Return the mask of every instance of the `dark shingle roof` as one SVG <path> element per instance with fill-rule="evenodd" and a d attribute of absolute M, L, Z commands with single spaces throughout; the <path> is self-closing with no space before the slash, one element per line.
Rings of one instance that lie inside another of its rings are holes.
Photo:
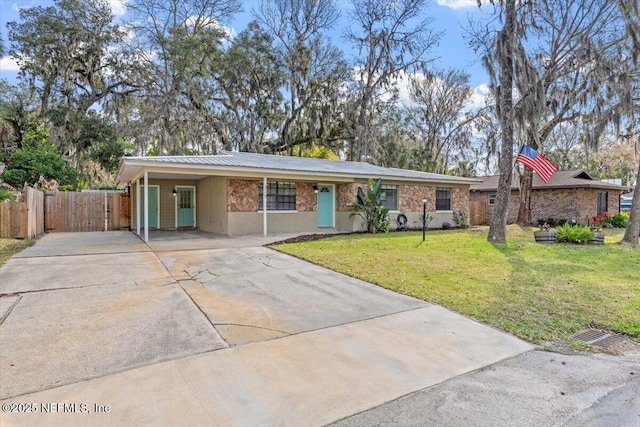
<path fill-rule="evenodd" d="M 620 190 L 624 190 L 626 187 L 603 182 L 596 180 L 584 170 L 580 170 L 562 171 L 556 171 L 551 178 L 548 183 L 544 183 L 534 172 L 533 181 L 533 189 L 537 190 L 561 188 L 590 188 Z M 482 177 L 483 182 L 479 184 L 474 184 L 470 187 L 472 191 L 497 191 L 499 175 Z M 511 187 L 514 190 L 518 190 L 520 186 L 519 177 L 514 174 Z"/>

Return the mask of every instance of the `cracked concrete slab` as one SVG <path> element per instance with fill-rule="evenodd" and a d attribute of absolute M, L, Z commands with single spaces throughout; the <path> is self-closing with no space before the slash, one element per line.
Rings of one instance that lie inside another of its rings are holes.
<path fill-rule="evenodd" d="M 88 421 L 95 426 L 132 424 L 162 426 L 180 425 L 259 426 L 320 426 L 445 380 L 532 349 L 527 343 L 436 306 L 428 306 L 407 312 L 223 350 L 158 364 L 25 396 L 20 400 L 32 402 L 80 402 L 106 404 L 110 406 L 109 414 L 55 414 L 55 422 L 66 426 L 85 425 Z M 51 420 L 51 414 L 9 414 L 1 414 L 0 422 L 10 425 L 42 425 Z"/>
<path fill-rule="evenodd" d="M 162 264 L 152 252 L 142 252 L 140 253 L 77 255 L 69 256 L 54 256 L 30 258 L 12 258 L 3 266 L 0 272 L 0 294 L 20 293 L 33 291 L 112 284 L 135 282 L 140 282 L 171 277 Z"/>
<path fill-rule="evenodd" d="M 373 285 L 290 257 L 289 269 L 259 269 L 250 264 L 247 272 L 237 269 L 235 274 L 222 275 L 215 280 L 203 283 L 203 287 L 184 287 L 190 296 L 216 327 L 220 324 L 233 325 L 217 329 L 231 346 L 308 331 L 427 306 L 428 303 L 388 291 Z M 278 259 L 280 254 L 269 249 L 263 249 Z M 252 264 L 262 264 L 253 259 Z"/>
<path fill-rule="evenodd" d="M 0 341 L 2 348 L 0 352 L 0 397 L 4 398 L 93 378 L 143 365 L 227 347 L 225 343 L 204 316 L 193 304 L 181 288 L 176 285 L 161 287 L 141 288 L 131 284 L 100 286 L 31 293 L 25 294 L 0 329 Z"/>

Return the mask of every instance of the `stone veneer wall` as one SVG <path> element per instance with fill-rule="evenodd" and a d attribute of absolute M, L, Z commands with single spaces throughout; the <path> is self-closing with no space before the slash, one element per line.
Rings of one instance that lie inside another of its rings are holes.
<path fill-rule="evenodd" d="M 296 182 L 296 207 L 297 211 L 302 212 L 312 212 L 317 210 L 317 196 L 313 188 L 314 183 L 300 182 Z"/>
<path fill-rule="evenodd" d="M 467 188 L 452 187 L 452 211 L 460 211 L 469 212 L 469 192 Z"/>
<path fill-rule="evenodd" d="M 427 211 L 431 212 L 435 210 L 435 187 L 430 186 L 408 185 L 400 185 L 398 188 L 398 210 L 405 212 L 422 212 L 423 208 L 422 200 L 425 196 L 427 199 Z"/>
<path fill-rule="evenodd" d="M 356 201 L 357 189 L 360 187 L 364 188 L 367 185 L 364 183 L 348 183 L 344 184 L 338 184 L 336 190 L 336 210 L 340 212 L 348 212 L 353 210 L 348 206 L 349 203 L 353 203 Z"/>
<path fill-rule="evenodd" d="M 229 179 L 227 195 L 228 193 L 227 212 L 257 212 L 258 208 L 259 181 L 249 180 Z M 313 189 L 313 183 L 301 182 L 296 182 L 296 209 L 300 212 L 312 212 L 317 210 L 317 197 Z"/>
<path fill-rule="evenodd" d="M 423 197 L 427 197 L 427 211 L 431 212 L 435 211 L 435 200 L 436 186 L 410 185 L 398 185 L 398 211 L 407 212 L 422 212 L 423 207 L 422 204 Z M 354 202 L 358 187 L 364 187 L 365 183 L 338 184 L 337 197 L 337 211 L 351 211 L 347 204 Z M 469 211 L 469 192 L 467 188 L 452 187 L 452 210 L 457 211 Z"/>
<path fill-rule="evenodd" d="M 256 212 L 258 209 L 258 197 L 259 181 L 246 180 L 230 179 L 227 186 L 227 212 Z"/>

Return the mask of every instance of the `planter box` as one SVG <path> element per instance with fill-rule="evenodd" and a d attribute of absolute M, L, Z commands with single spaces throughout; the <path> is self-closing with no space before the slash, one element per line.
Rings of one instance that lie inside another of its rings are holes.
<path fill-rule="evenodd" d="M 605 235 L 604 232 L 599 232 L 597 231 L 593 233 L 593 237 L 591 241 L 589 242 L 592 244 L 597 244 L 601 245 L 604 244 L 604 239 Z"/>
<path fill-rule="evenodd" d="M 535 231 L 534 234 L 535 241 L 538 243 L 545 244 L 555 244 L 556 242 L 556 232 L 554 231 Z"/>

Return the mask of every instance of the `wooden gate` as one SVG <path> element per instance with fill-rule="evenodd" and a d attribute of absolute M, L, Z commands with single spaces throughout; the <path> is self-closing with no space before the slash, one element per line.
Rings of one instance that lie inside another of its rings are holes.
<path fill-rule="evenodd" d="M 30 239 L 41 235 L 44 231 L 44 224 L 43 193 L 26 185 L 24 193 L 24 201 L 5 201 L 0 203 L 0 237 L 26 239 Z"/>
<path fill-rule="evenodd" d="M 45 232 L 71 232 L 117 230 L 128 228 L 130 224 L 129 194 L 116 192 L 95 191 L 97 192 L 56 192 L 46 193 L 45 202 Z"/>
<path fill-rule="evenodd" d="M 485 202 L 478 201 L 474 202 L 470 202 L 470 225 L 481 225 L 487 223 L 486 212 L 486 206 Z"/>

